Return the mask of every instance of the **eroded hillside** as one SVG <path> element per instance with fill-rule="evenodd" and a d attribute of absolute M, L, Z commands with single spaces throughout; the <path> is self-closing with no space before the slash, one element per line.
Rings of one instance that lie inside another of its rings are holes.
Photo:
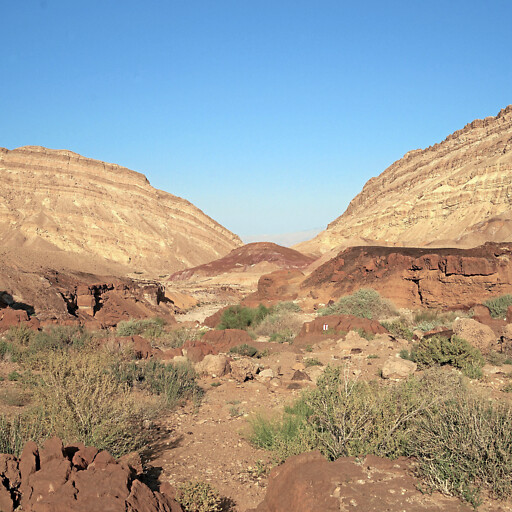
<path fill-rule="evenodd" d="M 303 252 L 322 253 L 337 247 L 360 245 L 363 240 L 373 245 L 444 246 L 474 247 L 487 241 L 502 242 L 511 240 L 510 217 L 509 213 L 512 193 L 512 106 L 508 106 L 496 116 L 474 121 L 449 136 L 442 142 L 422 150 L 409 151 L 404 157 L 393 164 L 377 177 L 370 179 L 341 216 L 328 225 L 327 229 L 310 241 L 299 244 L 295 247 Z M 356 244 L 349 241 L 356 239 Z"/>

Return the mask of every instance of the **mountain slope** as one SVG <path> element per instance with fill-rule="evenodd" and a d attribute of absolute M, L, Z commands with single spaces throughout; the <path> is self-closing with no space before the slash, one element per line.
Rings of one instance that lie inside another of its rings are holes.
<path fill-rule="evenodd" d="M 496 116 L 474 121 L 448 137 L 442 142 L 423 150 L 411 151 L 384 171 L 381 175 L 368 181 L 361 192 L 352 201 L 345 212 L 314 239 L 294 246 L 300 251 L 320 254 L 335 248 L 360 244 L 364 242 L 377 245 L 438 246 L 456 245 L 463 247 L 472 247 L 487 241 L 511 241 L 510 208 L 512 197 L 512 104 Z"/>
<path fill-rule="evenodd" d="M 243 243 L 239 238 L 210 218 L 188 201 L 152 187 L 143 175 L 120 166 L 86 158 L 67 150 L 53 150 L 35 146 L 26 146 L 14 150 L 0 149 L 0 243 L 5 247 L 54 255 L 58 259 L 60 254 L 69 260 L 69 253 L 75 254 L 77 259 L 108 261 L 121 265 L 128 271 L 143 271 L 155 273 L 169 273 L 186 267 L 198 265 L 223 256 Z"/>

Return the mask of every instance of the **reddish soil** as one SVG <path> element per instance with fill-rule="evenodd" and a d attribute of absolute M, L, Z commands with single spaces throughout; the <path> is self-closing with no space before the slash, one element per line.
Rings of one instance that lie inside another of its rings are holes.
<path fill-rule="evenodd" d="M 278 269 L 303 269 L 313 262 L 314 258 L 305 255 L 297 251 L 268 242 L 258 242 L 249 244 L 233 250 L 226 256 L 220 259 L 195 267 L 187 269 L 175 273 L 168 279 L 171 281 L 177 281 L 188 280 L 194 277 L 201 276 L 217 276 L 220 274 L 232 272 L 242 272 L 249 269 L 254 266 L 264 262 L 273 264 Z"/>

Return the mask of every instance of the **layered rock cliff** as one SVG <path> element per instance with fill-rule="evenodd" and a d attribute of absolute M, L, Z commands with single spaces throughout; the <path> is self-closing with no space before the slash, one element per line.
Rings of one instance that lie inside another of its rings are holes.
<path fill-rule="evenodd" d="M 512 233 L 510 209 L 512 198 L 512 104 L 496 116 L 474 121 L 448 137 L 442 142 L 423 150 L 411 151 L 384 171 L 381 175 L 368 181 L 360 194 L 354 198 L 345 212 L 316 237 L 294 247 L 304 252 L 319 253 L 364 242 L 376 245 L 445 246 L 473 247 L 488 241 L 512 241 Z"/>
<path fill-rule="evenodd" d="M 198 265 L 223 256 L 242 244 L 239 238 L 210 218 L 188 201 L 152 187 L 144 175 L 120 166 L 83 157 L 70 151 L 48 149 L 31 145 L 13 150 L 0 148 L 0 242 L 3 247 L 31 249 L 42 253 L 61 254 L 69 261 L 69 253 L 88 258 L 111 261 L 122 265 L 129 271 L 148 271 L 154 273 L 169 273 L 186 267 Z"/>

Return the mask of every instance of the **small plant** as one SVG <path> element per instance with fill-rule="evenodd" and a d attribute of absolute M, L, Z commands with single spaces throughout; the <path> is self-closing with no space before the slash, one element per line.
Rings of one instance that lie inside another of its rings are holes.
<path fill-rule="evenodd" d="M 413 337 L 413 332 L 403 319 L 399 319 L 391 322 L 382 321 L 381 323 L 391 334 L 397 338 L 404 339 L 409 340 L 407 341 L 412 341 Z"/>
<path fill-rule="evenodd" d="M 119 336 L 123 336 L 144 335 L 149 338 L 159 337 L 162 334 L 165 323 L 163 319 L 156 317 L 151 319 L 147 319 L 122 321 L 118 323 L 116 331 Z"/>
<path fill-rule="evenodd" d="M 262 322 L 262 321 L 271 311 L 263 305 L 261 304 L 256 308 L 243 307 L 239 305 L 233 306 L 230 307 L 223 312 L 222 316 L 217 328 L 221 330 L 228 329 L 241 329 L 246 330 L 250 327 L 255 327 Z"/>
<path fill-rule="evenodd" d="M 311 352 L 313 351 L 313 347 L 310 345 L 306 345 L 304 349 L 307 352 Z"/>
<path fill-rule="evenodd" d="M 254 347 L 247 344 L 243 344 L 230 348 L 230 353 L 238 354 L 239 355 L 249 357 L 257 357 L 258 355 L 258 350 Z"/>
<path fill-rule="evenodd" d="M 488 363 L 494 366 L 502 366 L 506 364 L 512 364 L 512 359 L 506 354 L 500 352 L 492 351 L 486 356 Z"/>
<path fill-rule="evenodd" d="M 508 308 L 512 303 L 512 294 L 507 294 L 485 301 L 483 304 L 489 308 L 490 313 L 493 318 L 505 318 L 507 313 Z"/>
<path fill-rule="evenodd" d="M 8 380 L 11 381 L 17 381 L 21 380 L 22 376 L 21 374 L 14 370 L 8 374 Z"/>
<path fill-rule="evenodd" d="M 369 354 L 367 357 L 367 359 L 377 359 L 380 357 L 376 354 Z"/>
<path fill-rule="evenodd" d="M 291 344 L 295 338 L 295 333 L 290 330 L 286 330 L 281 332 L 275 333 L 271 335 L 269 341 L 273 342 L 282 343 L 287 343 Z"/>
<path fill-rule="evenodd" d="M 472 346 L 465 340 L 455 335 L 450 339 L 442 336 L 436 335 L 435 336 L 424 338 L 417 344 L 413 346 L 411 353 L 411 359 L 418 364 L 419 368 L 427 368 L 436 365 L 444 365 L 448 364 L 461 370 L 471 378 L 479 378 L 478 375 L 481 375 L 481 369 L 484 365 L 485 361 L 479 350 Z"/>
<path fill-rule="evenodd" d="M 373 340 L 375 338 L 375 334 L 372 333 L 360 328 L 354 330 L 359 334 L 360 337 L 369 341 Z"/>
<path fill-rule="evenodd" d="M 216 382 L 212 382 L 210 385 L 213 387 L 217 387 L 221 386 L 222 383 L 218 381 L 214 381 Z"/>
<path fill-rule="evenodd" d="M 222 512 L 222 499 L 218 491 L 213 488 L 209 483 L 195 480 L 196 481 L 189 481 L 179 485 L 176 499 L 182 506 L 186 512 Z"/>
<path fill-rule="evenodd" d="M 396 314 L 396 308 L 388 301 L 382 299 L 378 292 L 372 289 L 360 289 L 352 294 L 341 298 L 334 304 L 320 310 L 318 315 L 322 316 L 336 314 L 350 314 L 362 318 L 372 319 Z"/>
<path fill-rule="evenodd" d="M 314 358 L 305 358 L 303 362 L 305 366 L 306 367 L 319 366 L 323 366 L 322 364 L 318 359 Z"/>
<path fill-rule="evenodd" d="M 512 383 L 508 383 L 507 386 L 506 384 L 502 390 L 502 391 L 508 393 L 512 393 Z"/>
<path fill-rule="evenodd" d="M 399 353 L 400 358 L 404 359 L 405 360 L 412 360 L 410 352 L 407 349 L 403 348 L 405 349 L 401 349 Z"/>
<path fill-rule="evenodd" d="M 243 410 L 238 407 L 234 405 L 232 405 L 229 409 L 230 416 L 233 418 L 237 418 L 244 415 L 244 414 Z"/>

